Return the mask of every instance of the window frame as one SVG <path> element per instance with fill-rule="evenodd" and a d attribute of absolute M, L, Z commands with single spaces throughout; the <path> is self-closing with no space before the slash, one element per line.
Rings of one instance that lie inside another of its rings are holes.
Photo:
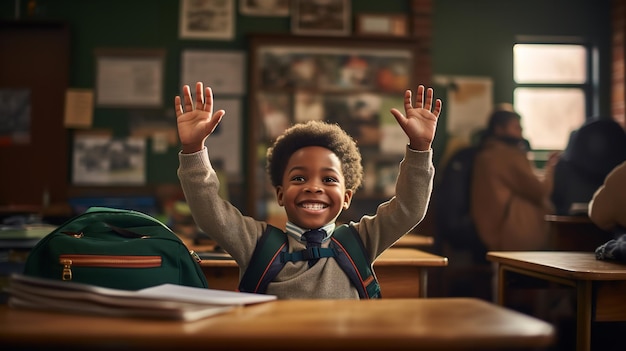
<path fill-rule="evenodd" d="M 596 87 L 599 77 L 597 63 L 597 51 L 592 45 L 581 38 L 577 37 L 537 37 L 519 36 L 511 48 L 513 55 L 512 81 L 513 83 L 512 98 L 515 107 L 515 93 L 518 88 L 526 88 L 530 89 L 537 88 L 560 88 L 569 89 L 574 88 L 582 90 L 585 101 L 584 122 L 599 114 L 599 104 Z M 587 78 L 584 83 L 520 83 L 515 80 L 515 60 L 514 47 L 519 44 L 524 45 L 578 45 L 584 47 L 586 54 L 586 74 Z M 546 160 L 550 151 L 563 151 L 552 149 L 533 149 L 534 156 L 536 160 Z"/>

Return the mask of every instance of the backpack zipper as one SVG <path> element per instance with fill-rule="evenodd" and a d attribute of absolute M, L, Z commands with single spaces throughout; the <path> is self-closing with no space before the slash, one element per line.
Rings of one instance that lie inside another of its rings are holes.
<path fill-rule="evenodd" d="M 63 264 L 62 280 L 72 280 L 72 266 L 77 267 L 94 267 L 117 268 L 147 268 L 160 267 L 162 263 L 162 256 L 131 256 L 109 255 L 95 255 L 73 254 L 64 254 L 59 256 L 59 261 L 62 266 Z"/>

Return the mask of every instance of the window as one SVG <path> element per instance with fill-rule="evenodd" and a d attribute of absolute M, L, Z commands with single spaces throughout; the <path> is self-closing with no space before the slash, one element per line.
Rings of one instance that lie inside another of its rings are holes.
<path fill-rule="evenodd" d="M 533 150 L 562 150 L 566 147 L 570 133 L 584 123 L 587 113 L 587 108 L 590 103 L 590 98 L 587 94 L 590 78 L 589 51 L 584 45 L 564 44 L 516 44 L 513 49 L 514 63 L 514 78 L 516 86 L 514 90 L 514 101 L 515 109 L 522 115 L 522 125 L 525 136 L 529 141 Z"/>

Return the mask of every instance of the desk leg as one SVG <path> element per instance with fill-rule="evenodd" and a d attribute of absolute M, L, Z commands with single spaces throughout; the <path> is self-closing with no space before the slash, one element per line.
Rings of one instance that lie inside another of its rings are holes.
<path fill-rule="evenodd" d="M 591 343 L 592 304 L 592 281 L 578 281 L 576 286 L 577 292 L 577 319 L 576 323 L 577 327 L 577 351 L 589 351 Z"/>
<path fill-rule="evenodd" d="M 427 296 L 428 287 L 427 285 L 428 281 L 427 277 L 428 277 L 426 268 L 420 270 L 419 275 L 419 289 L 420 287 L 419 293 L 419 297 L 422 298 L 426 298 Z"/>
<path fill-rule="evenodd" d="M 495 295 L 494 293 L 496 305 L 497 304 L 503 306 L 504 306 L 505 302 L 505 278 L 506 272 L 502 265 L 498 263 L 497 268 L 497 289 Z"/>

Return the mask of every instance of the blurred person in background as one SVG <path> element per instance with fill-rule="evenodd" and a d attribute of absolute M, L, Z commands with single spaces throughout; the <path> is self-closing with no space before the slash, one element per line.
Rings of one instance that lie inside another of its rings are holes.
<path fill-rule="evenodd" d="M 546 247 L 549 228 L 544 216 L 553 212 L 549 196 L 552 192 L 554 167 L 558 159 L 558 153 L 552 153 L 544 167 L 544 176 L 540 179 L 527 155 L 530 145 L 523 137 L 521 123 L 521 116 L 511 109 L 496 109 L 489 117 L 488 125 L 475 157 L 472 175 L 470 211 L 480 237 L 488 250 L 540 250 Z"/>
<path fill-rule="evenodd" d="M 555 207 L 555 215 L 587 215 L 589 203 L 594 193 L 603 183 L 609 172 L 626 159 L 626 133 L 620 124 L 610 119 L 602 118 L 595 118 L 586 122 L 578 129 L 571 133 L 568 145 L 557 163 L 554 172 L 554 186 L 551 199 Z"/>

